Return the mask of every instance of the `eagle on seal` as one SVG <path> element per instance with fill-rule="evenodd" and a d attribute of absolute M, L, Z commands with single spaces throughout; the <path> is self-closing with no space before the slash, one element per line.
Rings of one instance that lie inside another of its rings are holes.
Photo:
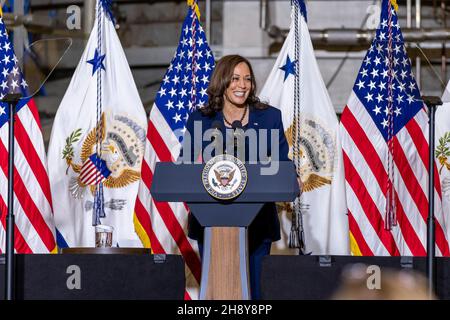
<path fill-rule="evenodd" d="M 216 178 L 221 184 L 224 187 L 228 185 L 232 180 L 234 176 L 236 168 L 231 171 L 225 171 L 225 170 L 220 172 L 214 169 L 214 171 Z"/>

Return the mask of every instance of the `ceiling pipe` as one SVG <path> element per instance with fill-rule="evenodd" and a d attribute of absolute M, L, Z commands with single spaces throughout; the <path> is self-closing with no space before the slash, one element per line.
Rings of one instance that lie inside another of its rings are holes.
<path fill-rule="evenodd" d="M 376 30 L 348 29 L 331 29 L 311 30 L 310 31 L 311 38 L 314 44 L 335 45 L 362 45 L 371 43 L 376 34 Z M 450 28 L 442 28 L 440 29 L 403 29 L 402 31 L 404 40 L 408 42 L 445 41 L 450 39 Z M 286 37 L 289 31 L 290 30 L 282 30 L 275 26 L 271 26 L 268 30 L 269 36 L 273 38 Z"/>

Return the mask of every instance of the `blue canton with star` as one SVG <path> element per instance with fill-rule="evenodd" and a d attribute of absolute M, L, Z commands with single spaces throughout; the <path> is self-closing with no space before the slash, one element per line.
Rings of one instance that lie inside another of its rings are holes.
<path fill-rule="evenodd" d="M 8 36 L 4 22 L 2 17 L 0 17 L 0 99 L 3 99 L 8 93 L 20 93 L 25 97 L 27 94 L 26 90 L 28 85 L 23 77 L 11 43 Z M 8 122 L 9 118 L 9 108 L 8 103 L 0 102 L 0 128 Z M 16 107 L 16 113 L 27 103 L 26 98 L 20 101 Z"/>
<path fill-rule="evenodd" d="M 411 69 L 411 64 L 406 51 L 402 34 L 395 11 L 392 6 L 389 6 L 392 13 L 391 24 L 392 40 L 392 44 L 389 48 L 388 6 L 386 0 L 384 0 L 381 15 L 380 24 L 377 30 L 376 35 L 359 71 L 353 90 L 368 112 L 387 142 L 389 125 L 388 119 L 390 112 L 393 112 L 393 135 L 397 134 L 424 106 L 422 99 Z M 393 73 L 392 90 L 391 96 L 388 95 L 389 73 L 389 51 L 391 51 Z M 390 111 L 387 104 L 392 101 L 392 108 Z"/>
<path fill-rule="evenodd" d="M 296 66 L 297 60 L 291 61 L 289 55 L 287 55 L 286 62 L 286 64 L 279 68 L 284 71 L 284 80 L 285 82 L 289 75 L 290 74 L 294 75 L 295 78 L 296 74 Z"/>
<path fill-rule="evenodd" d="M 173 131 L 180 130 L 184 133 L 186 129 L 185 125 L 190 114 L 208 101 L 208 96 L 207 91 L 209 80 L 215 65 L 213 54 L 207 43 L 205 34 L 200 24 L 194 11 L 190 7 L 188 13 L 184 21 L 178 46 L 176 52 L 164 77 L 155 99 L 155 104 Z"/>
<path fill-rule="evenodd" d="M 105 66 L 104 66 L 103 62 L 105 58 L 106 54 L 102 55 L 101 56 L 98 49 L 96 49 L 94 55 L 93 59 L 87 61 L 87 63 L 92 64 L 93 68 L 92 70 L 92 74 L 93 76 L 98 69 L 102 69 L 105 70 Z"/>

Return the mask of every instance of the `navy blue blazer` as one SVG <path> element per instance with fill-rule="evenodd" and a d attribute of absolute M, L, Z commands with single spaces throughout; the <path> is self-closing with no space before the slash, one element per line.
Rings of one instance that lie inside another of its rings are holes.
<path fill-rule="evenodd" d="M 291 161 L 288 157 L 289 147 L 284 132 L 282 121 L 281 113 L 279 109 L 269 106 L 265 109 L 257 109 L 251 106 L 249 107 L 249 119 L 248 124 L 243 127 L 244 132 L 250 129 L 255 129 L 257 141 L 257 161 L 261 160 L 259 156 L 259 144 L 262 134 L 265 134 L 268 144 L 266 154 L 270 157 L 275 156 L 271 149 L 271 133 L 270 129 L 278 129 L 279 140 L 278 145 L 279 161 Z M 264 240 L 269 239 L 272 241 L 276 241 L 280 239 L 280 224 L 276 208 L 275 203 L 271 202 L 265 204 L 254 220 L 250 225 L 248 230 L 249 250 L 251 252 L 259 246 Z M 195 150 L 201 153 L 211 141 L 201 141 L 206 130 L 210 129 L 214 121 L 220 121 L 222 133 L 226 131 L 223 120 L 223 113 L 219 112 L 210 117 L 203 115 L 198 109 L 190 115 L 186 125 L 186 130 L 191 135 L 191 139 L 185 139 L 183 145 L 180 157 L 184 156 L 186 148 L 190 148 L 191 152 L 189 157 L 191 161 L 195 161 L 199 159 L 199 154 L 195 154 Z M 188 236 L 193 239 L 203 242 L 203 228 L 191 213 L 188 222 Z M 202 124 L 202 137 L 197 137 L 194 134 L 194 124 L 196 121 Z M 249 161 L 249 150 L 248 139 L 245 139 L 246 161 Z M 226 139 L 224 138 L 224 150 L 226 150 Z M 263 132 L 257 129 L 268 129 Z M 230 155 L 233 150 L 227 150 Z M 206 161 L 209 159 L 201 159 Z"/>

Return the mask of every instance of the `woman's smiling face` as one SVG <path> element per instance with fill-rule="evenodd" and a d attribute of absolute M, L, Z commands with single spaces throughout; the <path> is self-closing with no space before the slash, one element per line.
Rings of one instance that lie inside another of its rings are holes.
<path fill-rule="evenodd" d="M 245 62 L 240 62 L 234 69 L 233 74 L 229 84 L 224 94 L 224 100 L 226 104 L 231 104 L 235 106 L 244 106 L 246 102 L 252 87 L 252 83 L 251 74 L 249 67 Z"/>

